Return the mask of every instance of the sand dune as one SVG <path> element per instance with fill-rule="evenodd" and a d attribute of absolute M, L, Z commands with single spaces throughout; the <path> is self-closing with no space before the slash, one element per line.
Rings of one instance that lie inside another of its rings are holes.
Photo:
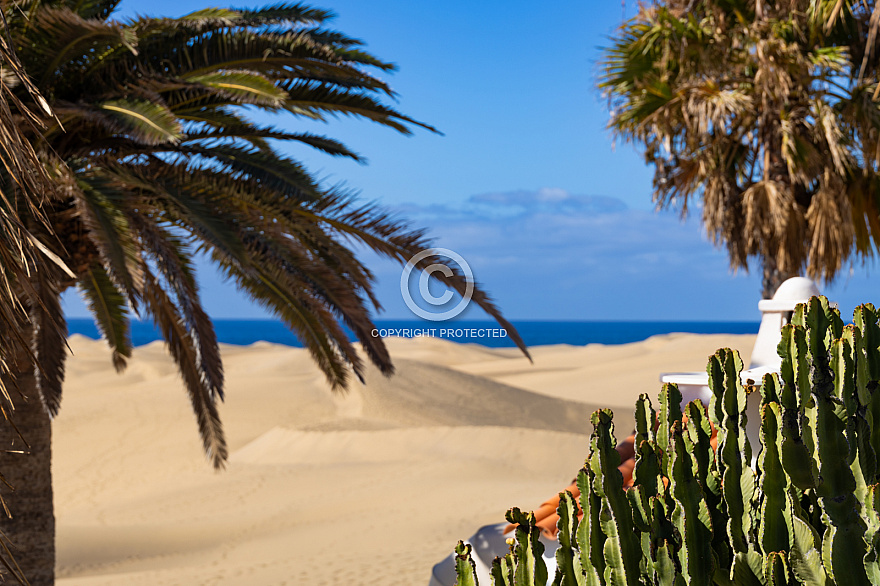
<path fill-rule="evenodd" d="M 641 392 L 656 393 L 660 371 L 702 370 L 707 355 L 720 345 L 750 349 L 755 337 L 670 335 L 622 346 L 554 346 L 533 348 L 534 365 L 510 349 L 496 350 L 433 339 L 388 340 L 399 372 L 391 379 L 369 370 L 366 385 L 355 384 L 345 397 L 332 394 L 305 351 L 263 343 L 247 347 L 223 346 L 228 391 L 221 410 L 232 454 L 226 471 L 214 473 L 202 456 L 194 419 L 173 365 L 160 343 L 138 348 L 125 374 L 116 375 L 102 343 L 74 336 L 63 407 L 54 427 L 59 585 L 149 584 L 153 585 L 426 584 L 431 566 L 480 525 L 500 521 L 509 506 L 532 508 L 568 484 L 588 453 L 589 413 L 599 407 L 615 407 L 618 430 L 632 428 L 632 403 Z"/>

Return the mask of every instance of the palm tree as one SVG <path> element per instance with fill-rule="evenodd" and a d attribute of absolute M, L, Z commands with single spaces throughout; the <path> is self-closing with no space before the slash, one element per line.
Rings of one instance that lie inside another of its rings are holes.
<path fill-rule="evenodd" d="M 368 359 L 387 375 L 393 368 L 382 339 L 372 337 L 371 308 L 380 308 L 372 290 L 373 276 L 351 250 L 355 243 L 403 263 L 430 245 L 424 234 L 374 206 L 360 204 L 345 190 L 323 187 L 300 164 L 280 152 L 277 144 L 295 140 L 333 155 L 359 160 L 359 156 L 332 138 L 256 124 L 247 115 L 255 110 L 320 120 L 339 115 L 362 117 L 406 134 L 414 127 L 430 129 L 382 102 L 395 94 L 373 71 L 388 72 L 394 67 L 365 52 L 358 41 L 322 26 L 333 15 L 298 4 L 282 4 L 255 10 L 206 9 L 177 19 L 140 17 L 124 22 L 109 19 L 117 0 L 34 1 L 5 6 L 12 37 L 24 67 L 56 114 L 58 121 L 28 135 L 56 188 L 40 210 L 47 222 L 28 208 L 19 207 L 18 220 L 44 243 L 60 264 L 44 263 L 17 286 L 27 317 L 18 326 L 32 342 L 39 369 L 23 359 L 12 367 L 23 400 L 15 400 L 15 421 L 25 441 L 26 456 L 7 455 L 1 466 L 14 490 L 7 499 L 14 518 L 0 522 L 0 530 L 19 546 L 17 560 L 33 585 L 54 582 L 54 529 L 50 468 L 51 417 L 59 412 L 66 351 L 65 329 L 58 296 L 69 287 L 79 287 L 111 349 L 113 364 L 121 371 L 131 353 L 129 321 L 132 312 L 153 319 L 177 364 L 193 407 L 204 448 L 213 465 L 221 468 L 228 454 L 215 402 L 223 397 L 223 372 L 214 329 L 201 304 L 191 255 L 204 252 L 244 291 L 280 318 L 298 335 L 334 389 L 345 389 L 351 373 L 362 380 L 365 364 L 346 334 L 346 328 L 354 333 Z M 475 289 L 471 299 L 501 323 L 525 353 L 523 343 L 482 290 Z M 448 276 L 431 273 L 460 294 L 473 285 L 456 269 Z M 0 429 L 2 447 L 22 450 L 20 437 Z M 428 256 L 416 266 L 422 269 L 444 260 Z M 16 196 L 6 181 L 3 194 Z"/>
<path fill-rule="evenodd" d="M 871 20 L 875 2 L 844 2 L 840 0 L 670 0 L 643 5 L 635 18 L 623 24 L 605 54 L 600 85 L 608 95 L 612 111 L 610 126 L 618 136 L 644 147 L 646 161 L 654 166 L 654 200 L 659 208 L 678 207 L 684 214 L 696 199 L 702 207 L 703 223 L 713 242 L 726 244 L 732 268 L 747 268 L 751 257 L 762 261 L 764 296 L 769 297 L 784 279 L 804 271 L 812 277 L 832 281 L 849 259 L 871 257 L 880 237 L 880 185 L 877 174 L 880 163 L 880 110 L 878 106 L 876 31 Z"/>
<path fill-rule="evenodd" d="M 21 294 L 37 296 L 28 277 L 43 263 L 49 262 L 56 269 L 70 272 L 61 259 L 52 253 L 38 237 L 21 222 L 20 212 L 25 209 L 31 220 L 44 228 L 44 235 L 54 236 L 46 215 L 40 210 L 54 192 L 54 187 L 24 131 L 45 128 L 44 119 L 53 115 L 51 109 L 23 70 L 15 52 L 4 19 L 0 35 L 0 181 L 5 187 L 0 193 L 0 398 L 0 412 L 7 432 L 18 433 L 11 415 L 14 407 L 11 394 L 19 390 L 15 378 L 15 364 L 27 365 L 31 368 L 37 365 L 30 338 L 24 335 L 20 327 L 28 318 L 25 307 L 21 302 Z M 8 538 L 0 533 L 0 572 L 25 585 L 27 581 L 10 550 Z M 0 507 L 8 514 L 8 503 L 0 494 Z M 45 323 L 47 329 L 58 328 L 56 323 Z M 0 482 L 8 482 L 0 472 Z"/>

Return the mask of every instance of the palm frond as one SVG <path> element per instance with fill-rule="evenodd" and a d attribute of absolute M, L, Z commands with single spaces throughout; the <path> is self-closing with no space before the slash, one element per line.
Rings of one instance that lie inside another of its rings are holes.
<path fill-rule="evenodd" d="M 181 136 L 181 126 L 175 115 L 162 105 L 152 102 L 142 101 L 114 100 L 101 103 L 97 106 L 103 110 L 111 113 L 111 118 L 117 121 L 121 132 L 146 145 L 156 145 L 177 142 Z"/>
<path fill-rule="evenodd" d="M 65 4 L 83 18 L 88 19 L 107 20 L 121 2 L 121 0 L 65 0 Z"/>
<path fill-rule="evenodd" d="M 140 55 L 120 60 L 120 65 L 129 64 L 139 67 L 144 71 L 169 72 L 177 76 L 206 74 L 219 71 L 245 69 L 273 76 L 292 76 L 310 72 L 336 75 L 341 78 L 364 77 L 364 73 L 339 59 L 332 48 L 317 43 L 301 30 L 282 34 L 260 33 L 249 30 L 227 29 L 215 30 L 205 34 L 180 34 L 177 43 L 173 43 L 174 37 L 168 37 L 166 28 L 156 23 L 162 36 L 152 36 L 138 31 Z"/>
<path fill-rule="evenodd" d="M 239 17 L 236 24 L 240 26 L 253 27 L 282 24 L 287 25 L 313 25 L 320 24 L 335 18 L 336 15 L 332 11 L 314 8 L 301 3 L 282 2 L 255 9 L 237 9 Z"/>
<path fill-rule="evenodd" d="M 411 134 L 408 124 L 439 133 L 436 128 L 408 117 L 385 105 L 368 95 L 327 84 L 298 80 L 283 82 L 279 85 L 287 91 L 289 97 L 283 107 L 292 113 L 300 115 L 306 113 L 311 117 L 322 119 L 324 113 L 335 115 L 361 117 L 394 129 L 406 135 Z"/>
<path fill-rule="evenodd" d="M 298 162 L 273 152 L 231 145 L 217 145 L 209 148 L 191 144 L 180 146 L 178 152 L 203 157 L 221 165 L 230 175 L 255 181 L 274 191 L 294 200 L 303 201 L 318 199 L 321 192 L 316 182 Z"/>
<path fill-rule="evenodd" d="M 132 232 L 127 219 L 120 209 L 118 203 L 126 195 L 116 191 L 99 177 L 76 177 L 76 183 L 79 193 L 75 203 L 79 219 L 88 230 L 88 234 L 100 255 L 103 265 L 114 282 L 126 295 L 132 306 L 136 308 L 139 294 L 143 285 L 142 261 L 139 252 L 139 247 L 132 237 Z"/>
<path fill-rule="evenodd" d="M 131 214 L 130 223 L 154 261 L 159 273 L 172 291 L 187 333 L 196 351 L 196 366 L 201 373 L 212 400 L 216 398 L 223 399 L 224 376 L 218 343 L 212 321 L 202 307 L 193 266 L 190 260 L 190 252 L 181 240 L 146 217 L 139 214 Z"/>
<path fill-rule="evenodd" d="M 184 25 L 200 25 L 198 30 L 203 31 L 205 26 L 212 26 L 224 28 L 231 26 L 240 15 L 238 11 L 233 9 L 213 7 L 193 11 L 177 19 L 165 19 L 169 21 L 175 20 Z"/>
<path fill-rule="evenodd" d="M 296 294 L 274 279 L 270 272 L 258 269 L 255 274 L 245 272 L 219 255 L 211 255 L 223 273 L 235 282 L 242 291 L 285 323 L 295 334 L 309 352 L 320 370 L 325 376 L 333 390 L 347 389 L 349 374 L 346 363 L 333 339 L 341 342 L 345 339 L 345 335 L 332 315 L 322 306 Z"/>
<path fill-rule="evenodd" d="M 130 321 L 125 296 L 121 294 L 103 267 L 96 262 L 79 281 L 79 287 L 93 317 L 102 336 L 106 340 L 112 351 L 111 355 L 113 364 L 117 372 L 122 372 L 127 364 L 127 359 L 131 357 L 132 347 L 130 329 Z"/>
<path fill-rule="evenodd" d="M 376 253 L 404 264 L 422 251 L 432 248 L 423 231 L 410 229 L 405 222 L 389 218 L 388 212 L 377 206 L 354 206 L 352 196 L 344 192 L 327 194 L 313 210 L 305 206 L 291 211 L 294 215 L 326 226 L 327 230 L 360 242 Z M 439 271 L 432 272 L 431 276 L 463 297 L 469 293 L 472 301 L 494 319 L 507 331 L 509 336 L 526 356 L 530 357 L 526 345 L 512 324 L 503 318 L 499 309 L 481 288 L 468 280 L 458 267 L 450 265 L 449 261 L 436 255 L 431 255 L 415 265 L 416 269 L 423 270 L 434 264 L 449 266 L 451 277 Z"/>
<path fill-rule="evenodd" d="M 33 351 L 36 361 L 34 372 L 37 388 L 41 401 L 51 416 L 57 415 L 60 405 L 65 362 L 67 355 L 67 329 L 61 306 L 60 295 L 46 271 L 38 271 L 37 276 L 37 289 L 38 297 L 29 313 L 32 319 Z"/>
<path fill-rule="evenodd" d="M 190 168 L 185 165 L 170 165 L 164 161 L 152 160 L 150 166 L 141 166 L 117 164 L 102 169 L 102 174 L 110 180 L 119 184 L 130 192 L 140 192 L 144 197 L 137 203 L 141 211 L 183 226 L 199 240 L 224 252 L 229 258 L 244 259 L 244 248 L 235 231 L 210 203 L 212 199 L 224 196 L 223 192 L 212 192 L 197 184 L 190 184 L 187 177 Z"/>
<path fill-rule="evenodd" d="M 231 27 L 251 28 L 275 25 L 315 25 L 336 17 L 331 11 L 312 8 L 300 3 L 280 3 L 255 9 L 231 8 L 208 8 L 195 11 L 176 19 L 165 19 L 171 23 L 181 26 L 194 26 L 198 32 L 203 32 Z"/>
<path fill-rule="evenodd" d="M 330 155 L 349 158 L 359 162 L 366 162 L 361 156 L 351 150 L 343 143 L 330 137 L 309 133 L 294 133 L 279 131 L 272 128 L 261 128 L 249 123 L 238 127 L 225 126 L 220 128 L 210 127 L 206 130 L 190 132 L 182 142 L 185 146 L 188 142 L 199 141 L 216 141 L 224 139 L 241 139 L 252 143 L 255 148 L 266 148 L 265 139 L 283 141 L 294 141 L 302 143 Z"/>
<path fill-rule="evenodd" d="M 147 309 L 161 333 L 182 377 L 195 414 L 205 453 L 215 468 L 223 468 L 228 457 L 228 451 L 216 404 L 198 366 L 198 350 L 186 329 L 181 315 L 172 300 L 161 287 L 152 273 L 145 267 L 144 301 Z"/>
<path fill-rule="evenodd" d="M 272 80 L 261 74 L 245 70 L 224 70 L 195 75 L 189 74 L 181 77 L 186 81 L 203 85 L 212 88 L 225 97 L 238 103 L 248 104 L 270 108 L 279 108 L 287 98 L 287 94 L 283 89 L 276 87 Z"/>
<path fill-rule="evenodd" d="M 37 81 L 37 86 L 45 88 L 53 87 L 56 81 L 70 76 L 93 60 L 97 60 L 114 46 L 121 46 L 134 53 L 135 39 L 124 27 L 91 17 L 84 17 L 69 8 L 55 8 L 45 7 L 38 11 L 31 24 L 29 34 L 32 44 L 28 49 L 29 58 L 40 62 L 39 70 L 44 73 Z M 93 6 L 100 11 L 108 6 Z M 67 71 L 68 67 L 73 67 L 74 71 Z M 31 69 L 36 65 L 31 60 Z"/>

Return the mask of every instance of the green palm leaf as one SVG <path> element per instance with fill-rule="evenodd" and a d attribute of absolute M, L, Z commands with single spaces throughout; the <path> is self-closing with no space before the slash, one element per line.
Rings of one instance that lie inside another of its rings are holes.
<path fill-rule="evenodd" d="M 326 84 L 296 80 L 291 82 L 284 82 L 280 85 L 287 90 L 289 98 L 283 107 L 292 113 L 300 115 L 305 113 L 311 117 L 323 119 L 322 113 L 337 115 L 362 117 L 390 127 L 404 134 L 411 134 L 407 124 L 414 125 L 436 132 L 434 127 L 417 121 L 401 114 L 392 108 L 383 105 L 371 96 Z"/>
<path fill-rule="evenodd" d="M 66 0 L 60 4 L 64 4 L 83 18 L 88 19 L 105 20 L 112 14 L 120 3 L 120 0 Z"/>
<path fill-rule="evenodd" d="M 280 107 L 287 98 L 286 92 L 278 87 L 269 79 L 263 75 L 247 71 L 234 70 L 213 72 L 199 75 L 186 75 L 181 77 L 187 81 L 201 84 L 215 90 L 236 103 L 250 104 L 270 108 Z"/>
<path fill-rule="evenodd" d="M 309 25 L 320 24 L 336 17 L 332 11 L 313 8 L 301 3 L 293 3 L 284 2 L 276 4 L 269 5 L 256 9 L 237 9 L 239 16 L 237 25 L 249 27 L 286 24 L 287 25 Z"/>
<path fill-rule="evenodd" d="M 39 69 L 44 73 L 38 81 L 39 87 L 49 87 L 75 73 L 77 69 L 89 62 L 97 59 L 119 45 L 131 52 L 136 52 L 134 46 L 136 39 L 132 33 L 120 25 L 82 16 L 68 8 L 45 8 L 38 11 L 30 32 L 33 44 L 32 50 L 34 56 L 38 56 L 46 63 Z"/>
<path fill-rule="evenodd" d="M 223 399 L 223 388 L 224 380 L 222 363 L 218 344 L 213 324 L 201 304 L 194 268 L 190 258 L 191 254 L 184 243 L 169 231 L 154 223 L 148 217 L 132 214 L 129 221 L 148 250 L 156 267 L 174 294 L 184 326 L 193 346 L 196 350 L 196 366 L 201 373 L 212 400 L 218 398 Z"/>
<path fill-rule="evenodd" d="M 361 156 L 351 150 L 343 143 L 330 137 L 309 133 L 292 133 L 280 131 L 270 128 L 263 128 L 250 124 L 242 124 L 219 127 L 208 127 L 210 129 L 188 132 L 186 138 L 182 141 L 183 145 L 196 141 L 217 141 L 223 139 L 241 139 L 247 141 L 260 150 L 269 150 L 267 139 L 282 141 L 294 141 L 302 143 L 332 156 L 347 157 L 359 162 L 367 162 Z"/>
<path fill-rule="evenodd" d="M 109 117 L 118 122 L 120 130 L 130 137 L 145 145 L 155 145 L 177 142 L 181 136 L 181 126 L 179 121 L 166 107 L 152 102 L 123 100 L 113 100 L 98 104 L 99 108 L 110 113 Z"/>
<path fill-rule="evenodd" d="M 118 206 L 124 198 L 123 194 L 115 191 L 98 177 L 78 177 L 75 182 L 81 194 L 76 203 L 81 220 L 96 248 L 106 270 L 115 283 L 125 292 L 131 304 L 136 307 L 142 280 L 141 262 L 138 244 L 133 240 L 131 229 L 125 216 Z"/>
<path fill-rule="evenodd" d="M 197 422 L 205 453 L 215 468 L 223 468 L 228 455 L 228 450 L 215 402 L 199 369 L 198 350 L 183 324 L 183 319 L 173 301 L 162 288 L 149 270 L 145 269 L 144 301 L 150 314 L 166 342 L 168 348 L 177 365 L 187 390 Z"/>
<path fill-rule="evenodd" d="M 349 372 L 345 362 L 339 350 L 339 345 L 344 344 L 345 334 L 338 325 L 332 315 L 324 308 L 305 297 L 301 297 L 276 280 L 270 271 L 258 269 L 255 274 L 241 270 L 239 266 L 222 257 L 214 255 L 222 271 L 238 285 L 240 289 L 285 323 L 295 334 L 309 352 L 333 389 L 338 390 L 347 388 Z"/>
<path fill-rule="evenodd" d="M 256 9 L 243 9 L 209 8 L 198 10 L 175 20 L 179 23 L 186 24 L 194 23 L 200 25 L 198 30 L 202 32 L 208 27 L 225 28 L 232 26 L 248 28 L 282 24 L 291 25 L 307 24 L 311 25 L 321 23 L 334 17 L 333 13 L 329 11 L 311 8 L 299 3 L 281 3 Z"/>
<path fill-rule="evenodd" d="M 230 26 L 237 20 L 240 14 L 237 10 L 224 8 L 212 7 L 198 10 L 183 16 L 176 20 L 183 25 L 194 23 L 200 25 L 199 30 L 204 30 L 203 26 L 215 26 L 221 28 L 225 28 Z"/>
<path fill-rule="evenodd" d="M 38 274 L 37 297 L 35 306 L 31 313 L 32 318 L 33 345 L 36 362 L 34 373 L 40 398 L 44 406 L 52 416 L 57 415 L 60 405 L 65 362 L 67 355 L 67 329 L 61 308 L 60 295 L 54 282 L 49 277 L 50 270 Z"/>
<path fill-rule="evenodd" d="M 106 340 L 112 351 L 112 362 L 118 373 L 124 370 L 132 351 L 130 331 L 130 323 L 125 298 L 116 287 L 102 266 L 95 263 L 79 281 L 79 287 L 102 336 Z"/>
<path fill-rule="evenodd" d="M 197 155 L 210 159 L 222 166 L 230 175 L 255 181 L 279 194 L 298 201 L 308 201 L 320 198 L 321 191 L 316 182 L 300 164 L 295 161 L 272 152 L 229 145 L 221 145 L 209 147 L 188 144 L 180 147 L 178 151 L 186 154 Z"/>

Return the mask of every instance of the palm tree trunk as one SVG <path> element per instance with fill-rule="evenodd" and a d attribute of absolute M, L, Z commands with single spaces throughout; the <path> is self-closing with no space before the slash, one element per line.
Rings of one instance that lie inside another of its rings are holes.
<path fill-rule="evenodd" d="M 13 385 L 8 385 L 15 407 L 13 420 L 26 441 L 27 446 L 12 426 L 0 420 L 0 472 L 14 490 L 0 484 L 11 518 L 0 511 L 0 530 L 12 544 L 11 549 L 15 560 L 32 586 L 53 585 L 55 568 L 55 527 L 51 467 L 51 419 L 39 396 L 32 367 L 16 377 L 17 387 L 26 400 L 15 391 Z"/>
<path fill-rule="evenodd" d="M 788 279 L 798 275 L 792 273 L 780 271 L 777 267 L 776 259 L 771 257 L 765 257 L 763 261 L 762 299 L 771 299 L 781 284 Z"/>

